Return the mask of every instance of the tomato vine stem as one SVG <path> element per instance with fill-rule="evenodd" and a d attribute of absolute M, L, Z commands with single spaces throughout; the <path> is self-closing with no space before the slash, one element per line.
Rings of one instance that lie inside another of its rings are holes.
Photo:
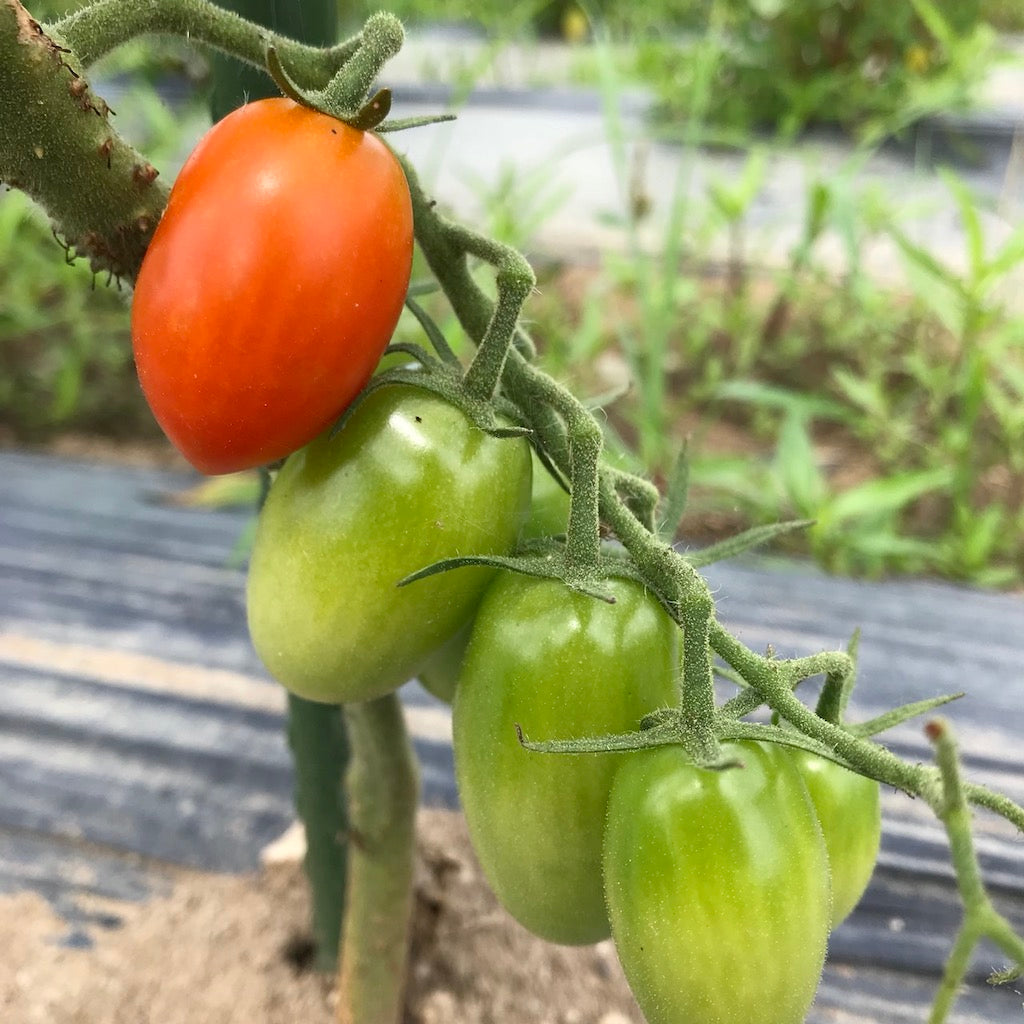
<path fill-rule="evenodd" d="M 267 45 L 274 46 L 298 82 L 305 87 L 323 87 L 360 46 L 361 34 L 332 47 L 324 48 L 300 43 L 266 29 L 206 0 L 147 0 L 146 4 L 132 0 L 98 0 L 53 23 L 48 29 L 72 49 L 85 68 L 131 39 L 151 33 L 165 33 L 203 43 L 265 71 Z"/>
<path fill-rule="evenodd" d="M 1007 920 L 995 909 L 985 888 L 973 843 L 967 789 L 963 784 L 955 740 L 951 727 L 944 719 L 937 719 L 926 724 L 925 733 L 934 745 L 941 782 L 941 793 L 931 801 L 934 811 L 946 827 L 951 855 L 964 908 L 964 918 L 945 966 L 943 978 L 935 997 L 928 1024 L 944 1024 L 970 963 L 972 951 L 981 939 L 988 938 L 1015 962 L 1008 976 L 1013 976 L 1024 970 L 1024 940 L 1017 936 Z"/>

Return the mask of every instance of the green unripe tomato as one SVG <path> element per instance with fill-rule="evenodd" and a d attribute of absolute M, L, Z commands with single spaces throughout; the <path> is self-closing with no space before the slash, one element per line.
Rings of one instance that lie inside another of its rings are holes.
<path fill-rule="evenodd" d="M 650 1024 L 801 1024 L 812 1002 L 823 966 L 830 918 L 829 868 L 822 833 L 800 774 L 785 752 L 766 743 L 724 744 L 723 752 L 742 761 L 745 767 L 716 771 L 695 767 L 677 745 L 636 752 L 618 772 L 609 800 L 604 860 L 605 883 L 613 937 L 629 984 Z"/>
<path fill-rule="evenodd" d="M 530 446 L 521 438 L 496 439 L 477 428 L 461 411 L 434 394 L 403 384 L 375 390 L 358 406 L 336 437 L 326 433 L 288 459 L 274 482 L 260 516 L 251 557 L 247 593 L 249 627 L 255 648 L 272 675 L 296 694 L 312 700 L 335 703 L 372 699 L 395 689 L 416 673 L 424 659 L 464 626 L 494 571 L 483 567 L 462 568 L 397 588 L 399 579 L 440 559 L 465 554 L 506 554 L 514 547 L 529 500 L 531 481 Z"/>
<path fill-rule="evenodd" d="M 569 495 L 549 472 L 535 453 L 533 459 L 532 493 L 529 515 L 521 535 L 526 539 L 560 535 L 566 533 L 569 511 Z"/>
<path fill-rule="evenodd" d="M 471 623 L 461 629 L 437 649 L 429 655 L 418 671 L 417 676 L 424 689 L 448 705 L 453 702 L 460 672 L 471 632 Z"/>
<path fill-rule="evenodd" d="M 831 927 L 835 927 L 844 920 L 858 903 L 871 878 L 879 849 L 881 830 L 880 788 L 878 783 L 810 752 L 789 747 L 788 752 L 798 766 L 810 795 L 822 828 L 829 859 L 832 881 L 833 903 Z"/>
<path fill-rule="evenodd" d="M 521 924 L 544 939 L 565 944 L 593 943 L 609 935 L 601 878 L 601 855 L 605 810 L 614 774 L 631 753 L 547 754 L 525 750 L 516 739 L 516 723 L 533 740 L 594 736 L 635 730 L 644 714 L 678 702 L 678 629 L 655 599 L 633 581 L 609 581 L 615 605 L 573 592 L 560 582 L 506 573 L 496 578 L 478 610 L 455 697 L 453 716 L 453 744 L 459 793 L 473 844 L 487 879 L 502 903 Z"/>
<path fill-rule="evenodd" d="M 522 539 L 529 539 L 564 534 L 568 520 L 569 496 L 534 453 L 532 457 L 532 491 L 529 514 L 521 533 Z M 458 679 L 470 634 L 469 624 L 430 655 L 419 671 L 418 678 L 426 690 L 449 705 L 453 700 Z"/>

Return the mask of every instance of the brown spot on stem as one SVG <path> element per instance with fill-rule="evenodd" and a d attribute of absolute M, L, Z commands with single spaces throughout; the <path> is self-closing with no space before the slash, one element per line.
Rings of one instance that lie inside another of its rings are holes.
<path fill-rule="evenodd" d="M 156 167 L 148 162 L 144 164 L 136 164 L 133 169 L 133 179 L 136 184 L 144 187 L 150 185 L 155 180 L 159 173 Z"/>
<path fill-rule="evenodd" d="M 18 30 L 18 39 L 19 43 L 35 42 L 37 37 L 43 34 L 41 26 L 20 3 L 15 3 L 14 9 Z"/>

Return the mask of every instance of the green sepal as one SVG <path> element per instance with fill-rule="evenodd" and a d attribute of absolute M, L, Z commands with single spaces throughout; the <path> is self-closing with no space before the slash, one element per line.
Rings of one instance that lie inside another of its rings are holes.
<path fill-rule="evenodd" d="M 863 738 L 879 734 L 905 722 L 965 696 L 963 692 L 943 695 L 907 704 L 891 710 L 866 722 L 855 725 L 846 725 L 847 730 L 855 736 Z"/>
<path fill-rule="evenodd" d="M 717 733 L 718 739 L 722 741 L 743 740 L 775 743 L 782 746 L 803 750 L 820 756 L 852 771 L 857 772 L 848 762 L 826 745 L 810 738 L 795 730 L 773 725 L 734 721 L 727 721 Z"/>
<path fill-rule="evenodd" d="M 368 396 L 380 388 L 397 385 L 405 385 L 433 393 L 457 408 L 479 429 L 493 437 L 501 438 L 532 437 L 531 429 L 516 422 L 504 422 L 503 419 L 515 420 L 519 414 L 510 402 L 497 400 L 493 402 L 478 401 L 465 393 L 459 368 L 434 357 L 418 346 L 408 343 L 397 343 L 389 347 L 389 351 L 411 354 L 420 361 L 421 368 L 397 367 L 374 376 L 346 409 L 332 428 L 331 437 L 341 431 L 353 413 Z"/>
<path fill-rule="evenodd" d="M 435 390 L 424 383 L 428 376 L 428 372 L 399 367 L 377 375 L 372 378 L 347 407 L 331 429 L 331 437 L 335 436 L 342 430 L 355 411 L 369 395 L 383 387 L 399 384 L 404 384 L 414 387 L 421 387 L 427 390 Z"/>
<path fill-rule="evenodd" d="M 398 582 L 398 586 L 405 586 L 425 578 L 466 566 L 487 566 L 538 578 L 559 580 L 572 590 L 611 604 L 615 603 L 615 597 L 599 586 L 600 580 L 575 578 L 567 568 L 564 555 L 564 546 L 549 539 L 540 539 L 529 543 L 520 554 L 509 556 L 483 555 L 469 555 L 440 560 L 413 573 Z"/>
<path fill-rule="evenodd" d="M 517 736 L 521 745 L 526 749 L 540 753 L 571 754 L 634 751 L 678 743 L 678 730 L 674 721 L 655 727 L 622 734 L 594 737 L 585 737 L 561 740 L 532 741 L 525 737 L 519 724 L 515 725 Z"/>
<path fill-rule="evenodd" d="M 389 120 L 384 121 L 376 126 L 375 131 L 379 134 L 390 133 L 435 124 L 455 121 L 457 116 L 453 113 L 442 114 Z"/>
<path fill-rule="evenodd" d="M 408 290 L 405 302 L 406 306 L 418 321 L 439 358 L 445 363 L 461 369 L 460 361 L 437 324 L 421 305 L 416 301 L 416 296 L 430 293 L 422 285 Z"/>
<path fill-rule="evenodd" d="M 737 556 L 749 550 L 767 543 L 784 534 L 813 526 L 814 520 L 794 520 L 753 527 L 734 536 L 684 556 L 689 563 L 696 568 L 701 568 L 714 563 Z"/>
<path fill-rule="evenodd" d="M 368 131 L 379 130 L 379 127 L 390 112 L 392 101 L 392 95 L 390 89 L 385 88 L 379 90 L 350 118 L 346 119 L 346 123 L 351 127 L 361 131 Z"/>
<path fill-rule="evenodd" d="M 283 94 L 296 103 L 311 109 L 318 109 L 315 105 L 292 79 L 283 67 L 274 45 L 268 45 L 265 52 L 265 62 L 268 73 Z"/>
<path fill-rule="evenodd" d="M 353 51 L 325 88 L 303 90 L 285 70 L 273 44 L 266 46 L 265 63 L 268 72 L 282 92 L 296 103 L 329 115 L 359 131 L 372 131 L 382 124 L 390 111 L 392 99 L 390 89 L 377 90 L 369 99 L 365 99 L 368 90 L 384 63 L 398 52 L 403 42 L 404 32 L 398 19 L 385 12 L 379 12 L 368 19 Z"/>
<path fill-rule="evenodd" d="M 688 499 L 690 470 L 687 445 L 684 444 L 677 456 L 667 481 L 665 496 L 659 510 L 661 521 L 659 532 L 660 539 L 670 544 L 674 541 L 686 509 Z"/>
<path fill-rule="evenodd" d="M 405 354 L 410 356 L 428 370 L 440 368 L 441 362 L 437 356 L 427 350 L 420 345 L 410 342 L 394 342 L 385 349 L 384 355 Z"/>

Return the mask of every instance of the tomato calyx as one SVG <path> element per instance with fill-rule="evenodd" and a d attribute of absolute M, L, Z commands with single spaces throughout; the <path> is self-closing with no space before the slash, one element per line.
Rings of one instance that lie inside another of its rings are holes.
<path fill-rule="evenodd" d="M 500 398 L 493 401 L 482 401 L 467 393 L 463 381 L 460 364 L 440 359 L 419 346 L 406 343 L 389 345 L 384 355 L 400 353 L 413 356 L 415 363 L 381 372 L 374 376 L 346 409 L 333 428 L 332 433 L 337 434 L 361 403 L 378 390 L 397 385 L 408 386 L 434 394 L 458 409 L 480 430 L 494 438 L 532 438 L 532 431 L 522 424 L 520 412 L 508 399 Z"/>
<path fill-rule="evenodd" d="M 566 558 L 564 543 L 554 538 L 544 538 L 527 542 L 516 554 L 510 556 L 468 555 L 445 559 L 424 567 L 399 581 L 398 586 L 403 587 L 432 576 L 469 566 L 488 566 L 531 577 L 561 581 L 572 590 L 608 604 L 615 604 L 615 597 L 590 572 L 583 576 L 573 573 L 571 561 Z"/>
<path fill-rule="evenodd" d="M 389 89 L 379 89 L 367 99 L 368 91 L 386 62 L 398 53 L 404 41 L 404 31 L 401 23 L 395 16 L 385 12 L 380 12 L 368 18 L 356 47 L 325 88 L 304 90 L 293 80 L 284 67 L 274 45 L 268 45 L 265 52 L 266 70 L 285 96 L 299 104 L 329 115 L 360 131 L 391 131 L 453 119 L 453 115 L 442 115 L 384 123 L 391 109 L 392 97 Z"/>
<path fill-rule="evenodd" d="M 715 713 L 711 727 L 714 742 L 708 743 L 695 731 L 682 707 L 664 707 L 643 716 L 635 731 L 608 735 L 532 741 L 519 732 L 520 743 L 527 749 L 542 753 L 569 754 L 641 750 L 661 746 L 680 746 L 695 766 L 712 770 L 721 770 L 741 766 L 737 760 L 722 756 L 720 745 L 740 741 L 764 742 L 813 754 L 855 772 L 859 770 L 828 746 L 792 729 L 772 724 L 738 721 L 720 712 Z"/>

